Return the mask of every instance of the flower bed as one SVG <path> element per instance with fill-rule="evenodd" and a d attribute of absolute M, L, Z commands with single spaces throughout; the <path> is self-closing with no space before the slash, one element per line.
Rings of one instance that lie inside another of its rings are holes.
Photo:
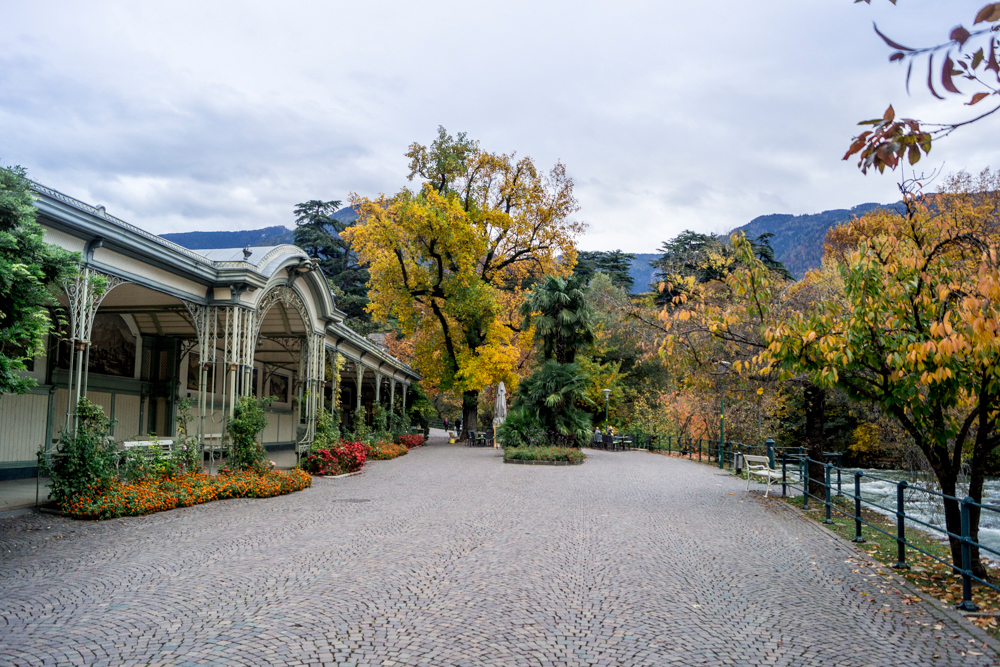
<path fill-rule="evenodd" d="M 408 450 L 407 446 L 400 444 L 395 444 L 387 442 L 375 442 L 377 443 L 365 445 L 368 459 L 373 460 L 390 460 L 406 454 Z"/>
<path fill-rule="evenodd" d="M 342 441 L 334 445 L 311 451 L 301 465 L 306 471 L 319 476 L 332 476 L 359 471 L 368 459 L 367 446 L 360 441 L 350 442 Z"/>
<path fill-rule="evenodd" d="M 398 444 L 405 446 L 407 449 L 411 449 L 420 446 L 424 444 L 424 439 L 423 435 L 412 434 L 410 435 L 401 435 L 396 438 Z"/>
<path fill-rule="evenodd" d="M 528 461 L 547 461 L 552 462 L 563 461 L 571 463 L 580 463 L 587 457 L 582 451 L 573 448 L 555 447 L 519 447 L 517 448 L 505 448 L 504 453 L 504 459 Z"/>
<path fill-rule="evenodd" d="M 311 477 L 301 469 L 287 472 L 278 471 L 258 472 L 222 472 L 216 476 L 201 473 L 183 474 L 132 483 L 123 483 L 116 480 L 103 492 L 83 492 L 70 498 L 59 507 L 64 514 L 74 518 L 104 519 L 122 516 L 136 516 L 228 498 L 264 498 L 287 494 L 311 486 Z"/>

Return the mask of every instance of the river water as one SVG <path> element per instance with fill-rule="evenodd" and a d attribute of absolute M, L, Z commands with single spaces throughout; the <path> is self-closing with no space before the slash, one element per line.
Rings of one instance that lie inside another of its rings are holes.
<path fill-rule="evenodd" d="M 920 487 L 940 492 L 940 488 L 932 474 L 878 470 L 863 470 L 861 493 L 863 499 L 876 503 L 889 511 L 868 505 L 869 509 L 894 517 L 897 501 L 897 482 L 905 480 L 911 487 Z M 1000 478 L 987 478 L 984 484 L 983 504 L 996 507 L 998 511 L 984 510 L 981 516 L 979 534 L 979 542 L 988 547 L 1000 551 Z M 905 514 L 944 529 L 944 513 L 942 499 L 938 496 L 921 492 L 915 488 L 909 488 L 905 493 Z M 844 493 L 853 495 L 854 475 L 845 470 L 842 479 Z M 966 495 L 967 483 L 960 483 L 957 495 L 960 499 Z M 992 556 L 992 560 L 999 560 L 997 556 L 984 553 L 983 557 Z M 871 479 L 868 475 L 882 479 Z"/>

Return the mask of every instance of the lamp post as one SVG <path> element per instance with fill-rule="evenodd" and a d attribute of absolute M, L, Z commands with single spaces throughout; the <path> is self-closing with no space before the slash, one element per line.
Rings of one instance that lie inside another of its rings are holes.
<path fill-rule="evenodd" d="M 725 368 L 713 374 L 722 376 L 720 382 L 720 435 L 719 444 L 718 467 L 723 469 L 724 443 L 724 412 L 725 404 L 724 400 L 725 396 L 725 376 L 731 366 L 730 362 L 722 361 L 717 361 L 717 365 Z"/>
<path fill-rule="evenodd" d="M 612 390 L 608 389 L 602 389 L 605 399 L 606 409 L 605 420 L 605 424 L 607 425 L 609 413 L 609 396 Z"/>

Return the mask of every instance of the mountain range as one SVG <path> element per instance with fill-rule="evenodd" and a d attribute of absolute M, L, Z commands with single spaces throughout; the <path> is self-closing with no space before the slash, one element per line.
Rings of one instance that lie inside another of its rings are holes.
<path fill-rule="evenodd" d="M 784 264 L 796 279 L 801 279 L 807 271 L 820 266 L 826 233 L 830 228 L 878 208 L 894 208 L 901 212 L 903 208 L 902 201 L 894 204 L 867 203 L 858 205 L 850 209 L 834 209 L 815 214 L 800 215 L 780 214 L 772 214 L 760 216 L 731 231 L 744 231 L 748 238 L 754 238 L 764 233 L 775 234 L 769 241 L 775 252 L 775 257 Z"/>
<path fill-rule="evenodd" d="M 743 231 L 752 239 L 764 233 L 774 234 L 770 241 L 777 257 L 797 279 L 801 279 L 807 271 L 820 265 L 825 235 L 830 228 L 879 207 L 901 209 L 902 203 L 889 204 L 865 203 L 849 209 L 837 209 L 804 215 L 776 214 L 762 215 L 741 226 L 734 228 L 732 232 Z M 231 248 L 249 246 L 267 246 L 293 242 L 294 230 L 280 225 L 255 230 L 235 231 L 199 231 L 163 234 L 162 237 L 190 249 Z M 656 270 L 649 264 L 661 254 L 653 253 L 636 253 L 630 268 L 630 274 L 634 281 L 633 291 L 637 293 L 647 291 L 650 285 L 656 282 Z M 358 218 L 352 207 L 345 207 L 332 216 L 342 222 L 352 222 Z"/>
<path fill-rule="evenodd" d="M 294 230 L 283 226 L 272 226 L 254 230 L 232 231 L 199 231 L 161 234 L 160 237 L 192 250 L 204 249 L 237 248 L 249 246 L 269 246 L 294 243 Z M 353 207 L 345 207 L 334 213 L 332 217 L 342 222 L 352 223 L 358 217 Z"/>

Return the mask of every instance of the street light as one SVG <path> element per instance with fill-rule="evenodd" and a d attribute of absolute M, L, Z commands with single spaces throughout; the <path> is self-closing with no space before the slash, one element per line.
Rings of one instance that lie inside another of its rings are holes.
<path fill-rule="evenodd" d="M 606 408 L 605 423 L 606 425 L 608 421 L 608 414 L 609 396 L 612 390 L 608 389 L 602 389 L 603 393 L 605 397 Z"/>
<path fill-rule="evenodd" d="M 724 409 L 725 405 L 724 401 L 725 391 L 725 377 L 732 363 L 725 361 L 717 361 L 716 365 L 725 367 L 725 369 L 712 373 L 723 377 L 720 382 L 721 387 L 720 396 L 720 435 L 719 444 L 718 467 L 723 469 L 724 443 Z"/>

